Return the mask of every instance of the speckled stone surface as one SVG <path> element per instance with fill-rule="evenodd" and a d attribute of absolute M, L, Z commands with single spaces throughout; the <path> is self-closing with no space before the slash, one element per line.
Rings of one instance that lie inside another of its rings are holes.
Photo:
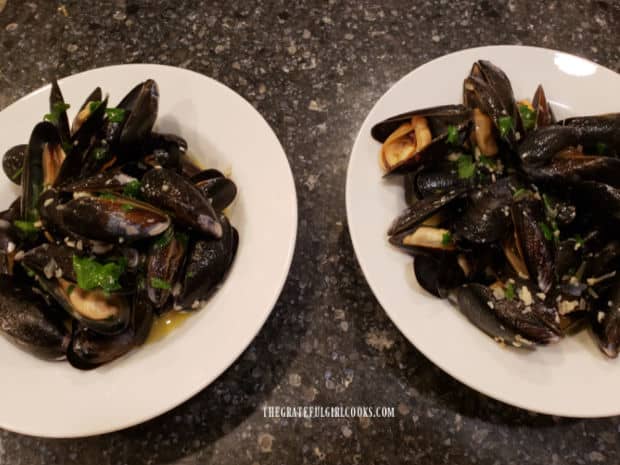
<path fill-rule="evenodd" d="M 620 419 L 574 420 L 537 415 L 498 403 L 459 384 L 430 363 L 400 335 L 374 299 L 356 263 L 346 226 L 344 192 L 347 160 L 356 132 L 372 105 L 398 78 L 430 59 L 458 49 L 487 44 L 527 44 L 556 48 L 590 58 L 617 71 L 620 67 L 620 7 L 617 1 L 494 1 L 486 0 L 384 1 L 374 4 L 358 1 L 276 2 L 272 1 L 212 2 L 181 0 L 33 1 L 13 0 L 0 0 L 0 109 L 47 82 L 54 75 L 64 76 L 95 67 L 118 63 L 151 62 L 185 67 L 218 79 L 248 99 L 275 129 L 289 156 L 298 188 L 300 223 L 298 245 L 289 280 L 270 319 L 250 348 L 224 375 L 197 396 L 167 414 L 139 426 L 104 436 L 74 440 L 44 440 L 0 431 L 0 464 L 318 464 L 591 464 L 620 464 Z M 350 420 L 283 420 L 263 418 L 263 405 L 310 405 L 384 405 L 396 408 L 396 419 Z"/>

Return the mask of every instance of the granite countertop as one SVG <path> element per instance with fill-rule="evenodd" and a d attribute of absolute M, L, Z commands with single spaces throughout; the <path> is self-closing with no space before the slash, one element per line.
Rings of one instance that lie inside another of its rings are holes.
<path fill-rule="evenodd" d="M 212 385 L 178 408 L 142 425 L 104 436 L 73 440 L 46 440 L 0 431 L 0 464 L 263 464 L 497 464 L 616 464 L 620 462 L 620 419 L 578 420 L 538 415 L 504 405 L 463 386 L 431 364 L 395 328 L 372 295 L 357 265 L 346 226 L 344 192 L 347 160 L 356 132 L 375 101 L 399 78 L 422 63 L 454 50 L 488 44 L 526 44 L 555 48 L 590 58 L 617 71 L 620 67 L 620 8 L 617 1 L 444 0 L 426 1 L 323 1 L 291 2 L 264 0 L 228 2 L 177 0 L 36 1 L 0 0 L 0 103 L 0 109 L 56 77 L 110 64 L 141 62 L 161 63 L 188 68 L 222 81 L 250 101 L 274 128 L 289 156 L 298 189 L 300 223 L 298 245 L 289 278 L 279 302 L 261 333 L 238 361 Z M 396 407 L 395 419 L 309 420 L 263 418 L 263 405 L 382 405 Z"/>

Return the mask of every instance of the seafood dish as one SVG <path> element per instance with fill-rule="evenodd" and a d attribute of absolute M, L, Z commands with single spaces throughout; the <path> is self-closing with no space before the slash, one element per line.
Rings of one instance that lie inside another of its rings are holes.
<path fill-rule="evenodd" d="M 373 126 L 371 136 L 381 144 L 379 159 L 385 178 L 401 177 L 406 208 L 390 225 L 387 238 L 392 245 L 413 256 L 413 271 L 420 286 L 433 295 L 451 301 L 472 324 L 503 346 L 529 350 L 558 341 L 581 330 L 588 330 L 604 356 L 616 359 L 620 346 L 620 240 L 616 234 L 620 225 L 620 113 L 580 116 L 557 120 L 541 84 L 530 99 L 517 100 L 506 72 L 487 60 L 477 60 L 464 80 L 461 103 L 414 110 L 386 119 Z"/>
<path fill-rule="evenodd" d="M 191 312 L 200 309 L 222 283 L 233 263 L 240 236 L 225 214 L 238 193 L 235 183 L 221 172 L 200 167 L 189 154 L 186 141 L 177 135 L 154 131 L 159 106 L 159 90 L 156 82 L 150 79 L 137 85 L 113 108 L 98 87 L 88 96 L 71 123 L 66 112 L 69 108 L 56 81 L 51 84 L 49 111 L 33 129 L 29 141 L 8 150 L 1 161 L 5 175 L 21 188 L 21 194 L 6 211 L 0 212 L 0 332 L 19 347 L 45 360 L 66 360 L 77 369 L 91 369 L 114 360 L 144 343 L 156 319 L 172 312 Z"/>

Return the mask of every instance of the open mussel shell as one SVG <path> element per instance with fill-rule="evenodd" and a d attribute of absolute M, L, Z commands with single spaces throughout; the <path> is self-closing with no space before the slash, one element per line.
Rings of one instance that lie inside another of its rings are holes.
<path fill-rule="evenodd" d="M 531 103 L 535 113 L 535 122 L 534 129 L 537 129 L 555 124 L 556 120 L 551 107 L 546 97 L 546 95 L 542 85 L 539 85 L 536 90 Z"/>
<path fill-rule="evenodd" d="M 187 142 L 182 138 L 172 134 L 154 133 L 146 140 L 144 151 L 147 154 L 142 158 L 143 163 L 150 167 L 159 167 L 171 169 L 179 172 L 181 164 L 181 159 L 186 156 L 187 148 Z"/>
<path fill-rule="evenodd" d="M 392 223 L 388 231 L 388 236 L 396 235 L 413 228 L 439 212 L 445 207 L 466 193 L 463 189 L 455 189 L 444 193 L 440 193 L 427 196 L 406 209 Z"/>
<path fill-rule="evenodd" d="M 210 202 L 213 208 L 217 212 L 221 212 L 232 204 L 237 194 L 237 188 L 234 182 L 228 178 L 222 176 L 197 182 L 196 186 Z"/>
<path fill-rule="evenodd" d="M 150 238 L 160 235 L 170 226 L 170 219 L 166 214 L 149 204 L 128 198 L 118 197 L 105 197 L 83 196 L 74 199 L 59 207 L 61 220 L 67 229 L 79 235 L 90 239 L 111 242 L 119 242 L 132 241 Z"/>
<path fill-rule="evenodd" d="M 21 185 L 21 181 L 25 158 L 28 149 L 28 145 L 24 144 L 22 145 L 18 145 L 11 148 L 4 154 L 2 161 L 2 165 L 4 173 L 14 184 Z"/>
<path fill-rule="evenodd" d="M 447 240 L 450 236 L 450 230 L 434 226 L 429 226 L 423 224 L 391 236 L 388 241 L 392 244 L 414 255 L 425 254 L 439 252 L 449 252 L 455 250 L 455 245 L 451 238 Z"/>
<path fill-rule="evenodd" d="M 146 137 L 150 135 L 155 122 L 157 118 L 159 102 L 159 91 L 155 80 L 149 79 L 142 84 L 137 95 L 131 97 L 132 102 L 126 102 L 129 112 L 122 129 L 119 141 L 122 146 L 132 147 L 142 142 Z"/>
<path fill-rule="evenodd" d="M 419 254 L 414 259 L 413 266 L 415 275 L 418 282 L 425 290 L 434 295 L 441 298 L 446 297 L 451 290 L 464 283 L 466 279 L 465 273 L 459 265 L 455 254 L 442 254 L 438 255 L 428 254 Z"/>
<path fill-rule="evenodd" d="M 148 252 L 146 262 L 146 288 L 148 297 L 157 310 L 163 308 L 171 294 L 174 285 L 181 270 L 187 247 L 187 239 L 179 234 L 175 234 L 175 230 L 171 227 L 162 237 L 153 242 Z"/>
<path fill-rule="evenodd" d="M 23 254 L 21 261 L 27 268 L 39 274 L 44 275 L 47 279 L 62 278 L 74 282 L 77 280 L 73 266 L 73 256 L 76 252 L 67 246 L 50 243 L 46 243 L 29 250 Z"/>
<path fill-rule="evenodd" d="M 35 272 L 36 278 L 42 289 L 52 296 L 61 307 L 71 316 L 90 329 L 101 334 L 112 335 L 122 332 L 129 323 L 131 315 L 131 309 L 126 296 L 120 293 L 106 293 L 99 289 L 87 291 L 80 288 L 74 283 L 62 278 L 56 278 L 48 279 L 44 274 Z"/>
<path fill-rule="evenodd" d="M 600 350 L 609 358 L 617 358 L 620 348 L 620 277 L 616 277 L 612 281 L 611 287 L 601 297 L 596 303 L 593 310 L 590 313 L 590 323 L 591 331 L 595 339 Z"/>
<path fill-rule="evenodd" d="M 563 120 L 559 124 L 575 129 L 579 136 L 579 144 L 583 146 L 585 151 L 589 153 L 596 153 L 602 145 L 604 148 L 604 155 L 615 156 L 620 155 L 620 112 L 600 115 L 575 117 Z"/>
<path fill-rule="evenodd" d="M 565 150 L 555 156 L 547 163 L 541 166 L 524 166 L 525 170 L 533 181 L 547 183 L 557 185 L 565 185 L 568 183 L 577 183 L 581 181 L 597 181 L 605 183 L 615 187 L 620 187 L 620 159 L 612 157 L 591 155 L 586 155 L 575 150 Z"/>
<path fill-rule="evenodd" d="M 89 177 L 77 179 L 75 181 L 58 186 L 58 190 L 64 192 L 73 193 L 77 192 L 102 193 L 108 192 L 121 193 L 130 183 L 134 183 L 138 181 L 135 177 L 130 176 L 117 169 L 112 171 L 107 171 Z"/>
<path fill-rule="evenodd" d="M 41 122 L 35 126 L 31 135 L 27 153 L 24 162 L 22 177 L 22 192 L 20 213 L 23 220 L 30 221 L 35 221 L 39 218 L 38 209 L 38 202 L 41 195 L 46 188 L 54 184 L 64 162 L 65 158 L 57 128 L 49 122 Z"/>
<path fill-rule="evenodd" d="M 421 109 L 404 113 L 394 116 L 374 125 L 371 130 L 371 134 L 374 139 L 381 143 L 385 142 L 390 135 L 404 123 L 409 122 L 413 116 L 422 116 L 426 118 L 429 124 L 429 128 L 433 134 L 441 134 L 447 131 L 448 126 L 459 126 L 470 117 L 470 113 L 468 109 L 462 105 L 445 105 L 441 106 Z"/>
<path fill-rule="evenodd" d="M 9 221 L 4 219 L 0 219 L 0 279 L 5 279 L 5 277 L 13 274 L 13 270 L 18 241 L 16 237 Z"/>
<path fill-rule="evenodd" d="M 493 292 L 486 286 L 474 283 L 468 283 L 457 288 L 451 293 L 450 298 L 456 305 L 460 311 L 472 324 L 499 343 L 522 349 L 535 349 L 534 342 L 527 339 L 511 327 L 505 324 L 498 316 L 495 309 Z"/>
<path fill-rule="evenodd" d="M 126 329 L 117 335 L 103 335 L 93 331 L 81 324 L 74 325 L 71 341 L 67 351 L 67 359 L 75 368 L 86 370 L 93 369 L 101 365 L 112 361 L 128 353 L 135 347 L 144 343 L 150 331 L 153 320 L 153 308 L 145 297 L 144 292 L 138 292 L 134 300 L 132 321 Z"/>
<path fill-rule="evenodd" d="M 546 220 L 543 203 L 532 195 L 526 195 L 514 202 L 511 207 L 511 214 L 515 230 L 516 244 L 525 262 L 530 277 L 535 280 L 542 292 L 547 293 L 554 283 L 555 276 L 553 243 L 546 239 L 542 227 Z"/>
<path fill-rule="evenodd" d="M 57 317 L 50 305 L 39 295 L 32 292 L 28 283 L 18 283 L 6 277 L 1 277 L 0 282 L 0 330 L 16 345 L 40 358 L 48 360 L 59 360 L 64 358 L 69 341 L 69 335 L 67 329 Z"/>
<path fill-rule="evenodd" d="M 232 264 L 237 250 L 239 238 L 236 229 L 232 227 L 225 216 L 220 217 L 223 233 L 220 239 L 195 239 L 191 241 L 187 257 L 186 265 L 182 279 L 182 289 L 180 294 L 175 296 L 174 305 L 176 309 L 194 310 L 199 308 L 211 295 L 225 276 Z"/>
<path fill-rule="evenodd" d="M 584 211 L 590 211 L 600 219 L 604 221 L 615 220 L 620 220 L 620 189 L 601 182 L 591 181 L 585 181 L 573 186 L 574 192 L 574 199 Z M 591 208 L 596 205 L 601 206 L 605 206 L 605 208 Z"/>
<path fill-rule="evenodd" d="M 222 226 L 210 202 L 203 196 L 202 192 L 187 179 L 173 171 L 165 169 L 153 169 L 142 178 L 141 195 L 149 202 L 159 206 L 163 209 L 171 212 L 177 222 L 182 225 L 216 238 L 222 237 Z"/>
<path fill-rule="evenodd" d="M 50 112 L 57 118 L 52 123 L 57 127 L 62 143 L 69 143 L 71 136 L 71 132 L 63 95 L 56 79 L 53 79 L 51 85 L 51 90 L 49 100 Z"/>
<path fill-rule="evenodd" d="M 107 97 L 102 101 L 95 100 L 93 101 L 88 100 L 85 105 L 76 118 L 81 114 L 85 120 L 80 124 L 78 129 L 72 134 L 71 141 L 71 147 L 56 179 L 55 186 L 72 181 L 80 177 L 84 168 L 84 162 L 86 154 L 90 151 L 94 149 L 97 143 L 92 144 L 102 126 L 108 101 Z"/>
<path fill-rule="evenodd" d="M 518 180 L 512 177 L 499 179 L 497 182 L 470 192 L 462 212 L 454 222 L 454 229 L 455 233 L 474 243 L 485 244 L 499 240 L 504 237 L 511 227 L 510 208 L 513 198 L 513 194 L 520 186 Z"/>
<path fill-rule="evenodd" d="M 75 116 L 71 126 L 71 132 L 73 136 L 77 133 L 83 124 L 89 119 L 92 114 L 92 109 L 91 104 L 94 104 L 103 100 L 103 94 L 101 88 L 97 86 L 88 96 L 79 109 Z M 54 92 L 54 89 L 51 90 Z"/>
<path fill-rule="evenodd" d="M 495 125 L 499 130 L 501 118 L 510 116 L 512 123 L 511 127 L 505 133 L 503 137 L 510 147 L 516 147 L 524 132 L 523 126 L 510 81 L 506 74 L 500 68 L 485 60 L 475 61 L 469 76 L 464 80 L 463 96 L 464 104 L 470 108 L 479 108 L 483 113 L 491 118 Z"/>

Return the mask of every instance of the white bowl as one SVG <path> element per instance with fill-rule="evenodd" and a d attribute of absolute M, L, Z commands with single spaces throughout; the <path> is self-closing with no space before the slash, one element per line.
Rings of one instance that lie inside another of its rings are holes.
<path fill-rule="evenodd" d="M 540 348 L 533 353 L 503 349 L 472 325 L 454 308 L 422 290 L 415 281 L 411 258 L 389 245 L 385 234 L 389 224 L 405 207 L 401 182 L 383 181 L 378 161 L 380 146 L 370 135 L 371 127 L 385 118 L 417 108 L 461 102 L 463 81 L 475 60 L 486 58 L 502 68 L 510 78 L 517 98 L 531 98 L 538 84 L 542 83 L 557 118 L 619 111 L 620 76 L 606 68 L 578 57 L 547 49 L 515 46 L 492 46 L 466 50 L 441 57 L 418 68 L 397 82 L 376 104 L 362 125 L 353 149 L 348 169 L 346 193 L 348 221 L 353 243 L 360 265 L 375 295 L 391 319 L 407 338 L 434 363 L 458 380 L 485 394 L 510 404 L 542 413 L 579 417 L 596 417 L 620 414 L 620 361 L 608 361 L 599 351 L 586 332 L 566 338 L 556 345 Z"/>
<path fill-rule="evenodd" d="M 121 359 L 90 372 L 80 372 L 68 364 L 40 361 L 0 338 L 0 358 L 3 368 L 3 380 L 0 384 L 0 427 L 26 434 L 51 437 L 72 437 L 99 434 L 127 427 L 154 417 L 178 405 L 208 385 L 233 363 L 256 335 L 272 310 L 284 284 L 294 252 L 297 222 L 297 206 L 294 182 L 286 156 L 275 134 L 257 111 L 239 95 L 215 80 L 184 69 L 155 65 L 120 65 L 92 70 L 60 80 L 60 85 L 67 102 L 73 105 L 70 117 L 96 85 L 109 94 L 113 106 L 136 84 L 150 77 L 158 82 L 161 97 L 157 130 L 182 135 L 188 142 L 190 151 L 204 166 L 218 168 L 228 173 L 238 186 L 239 194 L 231 213 L 231 222 L 239 229 L 240 241 L 235 262 L 224 284 L 201 310 L 161 341 L 143 346 Z M 14 145 L 27 142 L 33 127 L 48 111 L 49 85 L 27 96 L 0 112 L 0 154 Z M 0 207 L 6 208 L 19 192 L 3 174 L 0 181 Z"/>

